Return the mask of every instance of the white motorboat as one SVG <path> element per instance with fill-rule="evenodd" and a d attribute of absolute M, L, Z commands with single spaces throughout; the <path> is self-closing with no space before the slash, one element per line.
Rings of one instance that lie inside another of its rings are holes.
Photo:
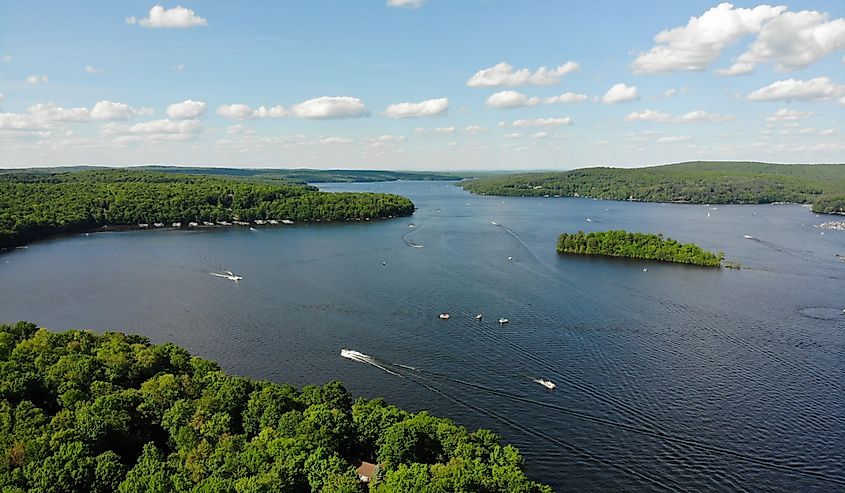
<path fill-rule="evenodd" d="M 551 381 L 546 379 L 542 379 L 538 378 L 539 379 L 534 379 L 533 382 L 537 383 L 545 387 L 550 390 L 554 390 L 556 388 L 556 384 L 555 384 Z"/>
<path fill-rule="evenodd" d="M 448 320 L 450 317 L 451 316 L 447 313 L 441 313 L 439 316 L 440 319 L 443 320 Z"/>

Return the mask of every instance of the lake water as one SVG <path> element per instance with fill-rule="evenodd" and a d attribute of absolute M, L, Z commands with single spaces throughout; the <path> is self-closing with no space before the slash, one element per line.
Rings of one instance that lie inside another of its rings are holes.
<path fill-rule="evenodd" d="M 522 450 L 529 475 L 562 491 L 835 491 L 845 487 L 845 264 L 834 255 L 845 254 L 845 232 L 820 230 L 813 225 L 828 221 L 799 206 L 722 206 L 643 204 L 582 199 L 478 197 L 444 182 L 399 182 L 322 185 L 327 190 L 392 192 L 410 197 L 419 208 L 413 217 L 356 223 L 281 226 L 259 229 L 101 233 L 45 241 L 0 256 L 0 320 L 28 320 L 56 330 L 75 328 L 113 329 L 144 334 L 157 342 L 171 341 L 218 362 L 233 373 L 301 385 L 339 379 L 356 395 L 379 396 L 410 410 L 427 409 L 472 428 L 489 427 Z M 711 269 L 640 261 L 555 255 L 558 233 L 621 228 L 643 232 L 661 232 L 683 242 L 694 242 L 742 264 L 743 270 Z M 339 357 L 341 347 L 369 354 L 386 370 Z M 244 277 L 238 284 L 209 274 L 223 269 Z M 558 387 L 551 392 L 531 380 L 550 378 Z"/>

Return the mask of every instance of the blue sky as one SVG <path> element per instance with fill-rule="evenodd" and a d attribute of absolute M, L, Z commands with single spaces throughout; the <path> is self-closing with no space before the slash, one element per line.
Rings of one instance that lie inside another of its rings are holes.
<path fill-rule="evenodd" d="M 845 4 L 840 0 L 779 3 L 678 1 L 426 0 L 313 0 L 264 2 L 36 1 L 8 0 L 0 6 L 0 167 L 16 167 L 82 164 L 117 165 L 162 164 L 208 166 L 404 169 L 566 169 L 598 165 L 629 167 L 697 159 L 827 162 L 845 162 Z"/>

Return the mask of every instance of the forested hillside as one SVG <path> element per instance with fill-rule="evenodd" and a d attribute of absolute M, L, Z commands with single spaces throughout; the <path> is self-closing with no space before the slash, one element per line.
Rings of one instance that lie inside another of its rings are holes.
<path fill-rule="evenodd" d="M 690 162 L 661 166 L 628 169 L 614 168 L 588 168 L 556 173 L 530 173 L 482 178 L 461 182 L 462 187 L 476 194 L 522 196 L 576 196 L 618 200 L 630 200 L 656 202 L 757 204 L 775 202 L 822 203 L 826 206 L 814 205 L 816 212 L 842 212 L 842 198 L 845 194 L 845 164 L 791 165 L 745 162 Z M 825 198 L 830 195 L 840 195 L 839 200 Z"/>
<path fill-rule="evenodd" d="M 143 223 L 165 223 L 199 221 L 249 221 L 257 219 L 288 219 L 296 221 L 329 221 L 410 215 L 414 209 L 412 201 L 396 195 L 369 193 L 326 193 L 305 185 L 260 183 L 233 178 L 110 169 L 60 173 L 27 172 L 0 174 L 0 248 L 15 246 L 55 234 L 88 230 L 107 225 L 129 225 Z"/>
<path fill-rule="evenodd" d="M 472 432 L 445 419 L 403 411 L 380 400 L 355 400 L 338 381 L 298 390 L 290 386 L 226 375 L 215 363 L 195 357 L 173 344 L 152 345 L 145 337 L 110 332 L 100 335 L 85 331 L 51 332 L 25 322 L 0 326 L 0 491 L 50 493 L 91 492 L 153 493 L 204 492 L 313 492 L 350 493 L 367 491 L 356 475 L 355 464 L 360 460 L 378 462 L 380 471 L 368 489 L 375 492 L 551 492 L 550 488 L 534 483 L 524 476 L 520 453 L 512 446 L 501 446 L 496 435 L 486 429 Z"/>

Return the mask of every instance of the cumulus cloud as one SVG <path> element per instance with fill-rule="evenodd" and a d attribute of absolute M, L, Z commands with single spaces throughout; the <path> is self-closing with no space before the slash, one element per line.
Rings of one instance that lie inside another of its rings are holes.
<path fill-rule="evenodd" d="M 124 103 L 112 102 L 107 100 L 103 100 L 96 103 L 89 113 L 92 120 L 126 120 L 137 115 L 149 115 L 153 113 L 153 110 L 149 108 L 134 108 Z"/>
<path fill-rule="evenodd" d="M 175 103 L 168 106 L 167 111 L 168 116 L 175 119 L 194 119 L 204 114 L 207 106 L 205 102 L 189 100 L 179 103 Z"/>
<path fill-rule="evenodd" d="M 495 93 L 488 97 L 486 101 L 486 106 L 494 108 L 515 108 L 529 106 L 534 106 L 540 104 L 540 97 L 529 97 L 519 92 L 510 90 L 506 90 Z"/>
<path fill-rule="evenodd" d="M 836 84 L 827 77 L 820 77 L 808 80 L 789 79 L 777 81 L 767 86 L 754 91 L 747 96 L 748 100 L 755 101 L 800 100 L 804 101 L 819 100 L 828 100 L 840 97 L 844 98 L 840 103 L 845 104 L 845 85 Z"/>
<path fill-rule="evenodd" d="M 519 133 L 513 132 L 515 133 L 508 133 L 503 135 L 502 137 L 505 139 L 515 139 L 521 137 L 521 134 Z"/>
<path fill-rule="evenodd" d="M 638 99 L 638 92 L 636 86 L 628 86 L 623 83 L 617 83 L 610 88 L 602 97 L 602 101 L 606 104 L 614 104 L 631 101 L 637 99 Z"/>
<path fill-rule="evenodd" d="M 291 108 L 291 114 L 299 118 L 320 119 L 330 119 L 357 118 L 369 116 L 370 112 L 365 108 L 364 104 L 359 98 L 344 96 L 324 96 L 305 101 L 296 105 Z"/>
<path fill-rule="evenodd" d="M 480 70 L 473 75 L 467 82 L 468 87 L 512 87 L 528 85 L 552 85 L 560 83 L 560 78 L 569 73 L 576 71 L 580 68 L 579 63 L 569 61 L 551 70 L 544 66 L 533 72 L 526 68 L 515 70 L 513 66 L 505 62 L 498 63 L 492 67 Z"/>
<path fill-rule="evenodd" d="M 776 17 L 786 10 L 785 6 L 760 5 L 752 9 L 736 8 L 730 3 L 723 3 L 710 9 L 699 17 L 691 17 L 685 26 L 662 31 L 654 37 L 656 45 L 647 52 L 639 54 L 632 64 L 632 68 L 635 73 L 663 73 L 675 71 L 690 71 L 705 70 L 717 59 L 724 49 L 750 34 L 760 32 L 765 22 Z"/>
<path fill-rule="evenodd" d="M 40 74 L 42 75 L 31 75 L 26 78 L 25 81 L 28 84 L 33 85 L 41 83 L 45 83 L 49 80 L 47 75 Z"/>
<path fill-rule="evenodd" d="M 681 87 L 683 88 L 671 88 L 664 91 L 663 95 L 665 98 L 669 98 L 680 94 L 685 94 L 689 92 L 689 89 L 685 87 Z"/>
<path fill-rule="evenodd" d="M 432 116 L 443 116 L 448 112 L 449 106 L 449 102 L 448 98 L 440 98 L 427 100 L 417 103 L 408 103 L 410 102 L 392 104 L 387 107 L 384 113 L 388 117 L 397 119 L 404 118 L 429 117 Z"/>
<path fill-rule="evenodd" d="M 463 133 L 471 135 L 477 135 L 485 132 L 489 129 L 478 125 L 467 125 L 462 131 Z"/>
<path fill-rule="evenodd" d="M 564 117 L 560 118 L 550 118 L 524 119 L 514 120 L 510 125 L 514 127 L 532 127 L 555 126 L 567 126 L 572 124 L 572 120 L 571 117 Z"/>
<path fill-rule="evenodd" d="M 756 39 L 737 60 L 737 64 L 744 64 L 752 69 L 755 64 L 765 62 L 774 63 L 777 71 L 786 71 L 800 69 L 814 63 L 832 52 L 845 49 L 845 18 L 830 20 L 829 15 L 815 11 L 800 11 L 798 12 L 785 12 L 765 24 Z"/>
<path fill-rule="evenodd" d="M 803 120 L 813 115 L 813 111 L 803 112 L 786 108 L 781 108 L 772 115 L 766 118 L 766 122 L 779 122 Z"/>
<path fill-rule="evenodd" d="M 583 102 L 588 100 L 588 96 L 583 94 L 577 94 L 572 92 L 568 92 L 557 96 L 553 96 L 544 98 L 543 101 L 544 104 L 554 104 L 559 103 L 563 104 L 574 103 L 578 103 Z"/>
<path fill-rule="evenodd" d="M 79 123 L 87 121 L 89 117 L 89 110 L 83 107 L 71 108 L 64 108 L 51 103 L 39 103 L 29 107 L 26 113 L 0 113 L 0 130 L 42 131 L 57 127 L 65 123 Z"/>
<path fill-rule="evenodd" d="M 195 14 L 193 10 L 179 6 L 170 9 L 166 9 L 160 5 L 155 5 L 150 10 L 147 17 L 138 19 L 134 16 L 127 17 L 124 21 L 128 24 L 133 25 L 137 24 L 145 28 L 188 28 L 198 26 L 208 26 L 207 20 Z"/>
<path fill-rule="evenodd" d="M 399 7 L 403 8 L 416 9 L 424 4 L 425 0 L 387 0 L 387 5 L 391 7 Z"/>
<path fill-rule="evenodd" d="M 84 71 L 89 74 L 95 74 L 103 72 L 101 71 L 103 70 L 99 69 L 96 68 L 91 65 L 87 65 L 84 67 Z"/>
<path fill-rule="evenodd" d="M 831 128 L 820 131 L 819 134 L 821 136 L 830 136 L 836 134 L 836 129 L 832 128 Z"/>
<path fill-rule="evenodd" d="M 224 117 L 237 120 L 241 120 L 267 118 L 275 118 L 287 116 L 288 112 L 280 105 L 268 108 L 264 106 L 254 109 L 247 105 L 243 104 L 232 104 L 230 105 L 221 105 L 217 110 L 217 114 Z"/>
<path fill-rule="evenodd" d="M 729 76 L 745 75 L 753 73 L 754 68 L 754 64 L 746 62 L 736 62 L 728 68 L 724 69 L 717 69 L 716 72 L 718 75 Z"/>
<path fill-rule="evenodd" d="M 641 111 L 633 112 L 627 115 L 624 120 L 630 122 L 647 122 L 670 123 L 723 123 L 735 120 L 736 116 L 708 112 L 703 110 L 699 110 L 693 111 L 676 116 L 672 116 L 671 114 L 651 109 L 647 109 Z"/>
<path fill-rule="evenodd" d="M 549 134 L 543 130 L 532 135 L 531 136 L 532 139 L 543 139 L 547 138 Z"/>

